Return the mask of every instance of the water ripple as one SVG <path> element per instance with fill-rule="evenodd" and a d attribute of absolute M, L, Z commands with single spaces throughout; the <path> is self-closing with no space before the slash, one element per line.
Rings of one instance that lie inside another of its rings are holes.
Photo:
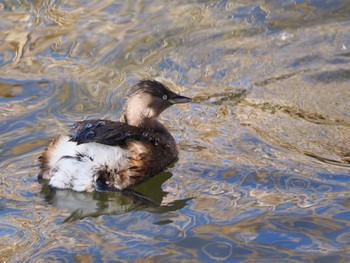
<path fill-rule="evenodd" d="M 349 96 L 349 6 L 343 1 L 255 1 L 179 2 L 145 1 L 118 2 L 106 0 L 85 2 L 68 1 L 0 2 L 0 212 L 2 219 L 0 226 L 0 261 L 11 262 L 56 261 L 131 261 L 144 260 L 160 262 L 200 261 L 315 262 L 348 261 L 349 221 L 349 129 L 350 125 Z M 179 143 L 179 161 L 165 172 L 128 193 L 81 193 L 54 190 L 36 181 L 37 157 L 51 138 L 66 130 L 68 125 L 85 118 L 108 118 L 119 121 L 124 98 L 130 85 L 143 78 L 153 78 L 163 82 L 176 91 L 194 98 L 194 103 L 170 108 L 161 118 Z"/>

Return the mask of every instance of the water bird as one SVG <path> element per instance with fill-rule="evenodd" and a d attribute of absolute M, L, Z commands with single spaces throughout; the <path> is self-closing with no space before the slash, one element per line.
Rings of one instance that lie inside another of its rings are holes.
<path fill-rule="evenodd" d="M 190 98 L 177 94 L 161 83 L 153 80 L 142 80 L 133 86 L 128 94 L 124 108 L 124 122 L 118 122 L 102 119 L 81 121 L 74 124 L 68 133 L 59 136 L 52 140 L 44 150 L 39 158 L 40 168 L 38 175 L 39 180 L 48 180 L 51 187 L 61 189 L 70 189 L 80 192 L 90 192 L 101 189 L 124 190 L 139 184 L 159 173 L 176 160 L 178 153 L 175 140 L 171 134 L 157 118 L 164 110 L 175 104 L 192 102 Z"/>

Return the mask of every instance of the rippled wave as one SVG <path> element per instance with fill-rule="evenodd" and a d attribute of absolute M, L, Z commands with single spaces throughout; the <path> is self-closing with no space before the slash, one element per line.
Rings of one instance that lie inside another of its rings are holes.
<path fill-rule="evenodd" d="M 350 116 L 349 91 L 350 37 L 349 4 L 345 1 L 193 1 L 128 1 L 4 1 L 0 3 L 0 213 L 0 262 L 148 260 L 158 262 L 202 261 L 207 262 L 274 261 L 278 262 L 323 261 L 348 261 L 349 226 Z M 37 158 L 49 140 L 78 120 L 89 118 L 106 118 L 120 120 L 123 100 L 129 86 L 142 78 L 153 78 L 162 81 L 175 90 L 194 98 L 195 103 L 170 109 L 161 119 L 179 141 L 180 159 L 174 166 L 129 193 L 76 193 L 69 191 L 56 191 L 36 182 Z"/>

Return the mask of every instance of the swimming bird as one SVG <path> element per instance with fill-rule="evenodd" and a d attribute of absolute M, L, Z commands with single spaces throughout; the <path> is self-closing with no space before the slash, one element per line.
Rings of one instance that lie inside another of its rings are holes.
<path fill-rule="evenodd" d="M 40 166 L 38 178 L 48 180 L 51 187 L 61 189 L 70 189 L 81 192 L 85 191 L 89 192 L 103 188 L 114 190 L 123 190 L 141 183 L 159 173 L 176 160 L 178 153 L 175 140 L 165 126 L 156 119 L 166 109 L 174 104 L 192 102 L 190 98 L 175 93 L 158 81 L 150 80 L 142 80 L 132 87 L 127 97 L 124 109 L 124 122 L 117 122 L 102 119 L 81 121 L 74 124 L 68 134 L 61 135 L 51 141 L 39 158 Z"/>

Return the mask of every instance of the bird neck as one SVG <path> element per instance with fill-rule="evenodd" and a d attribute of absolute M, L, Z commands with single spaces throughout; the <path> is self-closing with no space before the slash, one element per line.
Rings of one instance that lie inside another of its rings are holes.
<path fill-rule="evenodd" d="M 164 125 L 161 123 L 155 118 L 146 118 L 141 116 L 139 117 L 132 116 L 132 118 L 126 114 L 125 113 L 124 118 L 126 123 L 130 125 L 146 129 L 148 129 L 152 130 L 156 132 L 170 134 Z"/>

